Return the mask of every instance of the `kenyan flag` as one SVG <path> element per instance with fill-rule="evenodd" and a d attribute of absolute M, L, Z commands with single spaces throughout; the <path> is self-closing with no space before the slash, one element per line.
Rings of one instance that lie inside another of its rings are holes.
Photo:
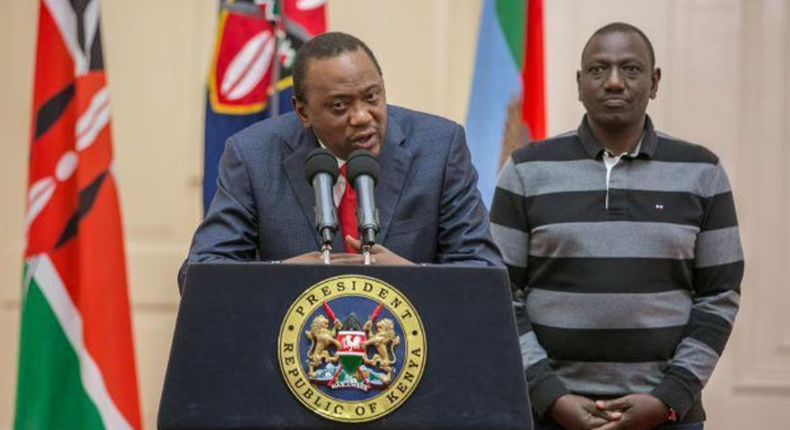
<path fill-rule="evenodd" d="M 467 138 L 473 162 L 479 174 L 478 186 L 485 204 L 491 206 L 499 170 L 512 152 L 527 141 L 544 139 L 546 134 L 543 0 L 485 0 L 482 6 L 472 87 L 468 107 L 466 126 Z"/>
<path fill-rule="evenodd" d="M 15 422 L 15 430 L 91 429 L 141 429 L 121 224 L 111 145 L 109 98 L 102 53 L 97 0 L 41 0 L 40 4 L 26 220 L 27 244 L 24 260 L 21 330 Z"/>

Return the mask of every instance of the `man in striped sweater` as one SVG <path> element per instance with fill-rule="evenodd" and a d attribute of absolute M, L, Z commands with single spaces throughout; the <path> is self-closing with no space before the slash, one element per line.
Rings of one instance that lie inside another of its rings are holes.
<path fill-rule="evenodd" d="M 701 429 L 705 418 L 699 394 L 712 373 L 728 339 L 738 308 L 743 259 L 733 199 L 727 176 L 717 157 L 710 150 L 656 132 L 646 110 L 649 100 L 656 97 L 660 76 L 650 41 L 637 27 L 615 22 L 596 31 L 585 46 L 577 79 L 579 97 L 587 112 L 577 131 L 525 146 L 514 153 L 501 172 L 491 212 L 492 233 L 504 255 L 510 273 L 525 369 L 537 429 L 641 430 L 658 428 Z"/>

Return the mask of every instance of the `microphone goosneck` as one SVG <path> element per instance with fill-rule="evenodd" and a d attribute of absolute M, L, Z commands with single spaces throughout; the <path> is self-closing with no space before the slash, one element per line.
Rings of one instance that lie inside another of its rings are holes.
<path fill-rule="evenodd" d="M 374 190 L 379 174 L 379 165 L 371 153 L 363 149 L 359 149 L 351 153 L 348 159 L 347 175 L 349 182 L 353 185 L 357 195 L 357 222 L 363 249 L 366 254 L 376 242 L 376 235 L 379 230 L 379 218 L 374 199 Z"/>
<path fill-rule="evenodd" d="M 324 261 L 329 264 L 329 253 L 334 235 L 338 228 L 338 220 L 333 198 L 333 187 L 339 175 L 339 171 L 336 159 L 329 151 L 323 148 L 318 148 L 310 152 L 305 162 L 305 178 L 312 185 L 315 195 L 316 204 L 314 208 L 315 214 L 315 226 L 321 238 L 321 250 L 324 254 Z"/>

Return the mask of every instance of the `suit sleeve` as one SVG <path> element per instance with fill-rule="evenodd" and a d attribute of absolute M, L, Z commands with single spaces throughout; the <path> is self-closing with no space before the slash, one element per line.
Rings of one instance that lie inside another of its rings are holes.
<path fill-rule="evenodd" d="M 550 366 L 546 351 L 540 344 L 533 330 L 526 306 L 527 273 L 530 238 L 530 229 L 526 209 L 526 189 L 519 175 L 512 156 L 504 166 L 499 178 L 491 210 L 491 231 L 494 240 L 501 250 L 509 275 L 523 363 L 532 407 L 539 416 L 543 416 L 555 400 L 569 391 Z"/>
<path fill-rule="evenodd" d="M 711 169 L 711 180 L 705 186 L 705 214 L 695 246 L 694 277 L 694 290 L 691 314 L 680 343 L 661 383 L 654 389 L 653 394 L 675 410 L 681 418 L 686 414 L 710 377 L 728 340 L 739 307 L 740 287 L 744 269 L 744 262 L 733 196 L 726 173 L 719 164 Z"/>
<path fill-rule="evenodd" d="M 205 219 L 197 229 L 193 239 L 187 259 L 182 265 L 178 277 L 179 290 L 183 289 L 188 263 L 215 261 L 250 261 L 256 259 L 258 222 L 247 168 L 234 143 L 233 137 L 227 143 L 220 161 L 217 190 Z"/>
<path fill-rule="evenodd" d="M 438 249 L 438 262 L 442 264 L 469 264 L 489 266 L 502 266 L 500 253 L 490 237 L 488 214 L 477 188 L 478 175 L 471 161 L 471 157 L 466 142 L 464 130 L 460 125 L 456 125 L 451 141 L 444 174 L 439 212 Z"/>

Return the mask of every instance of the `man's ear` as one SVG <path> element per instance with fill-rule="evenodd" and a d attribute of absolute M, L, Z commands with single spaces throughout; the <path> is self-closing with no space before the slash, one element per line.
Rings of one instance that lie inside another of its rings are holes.
<path fill-rule="evenodd" d="M 657 93 L 661 76 L 661 68 L 655 68 L 652 73 L 651 78 L 652 82 L 650 94 L 650 98 L 654 100 L 657 96 Z"/>
<path fill-rule="evenodd" d="M 305 128 L 310 128 L 311 126 L 309 118 L 307 114 L 307 109 L 306 104 L 298 100 L 295 96 L 291 98 L 293 109 Z"/>
<path fill-rule="evenodd" d="M 581 72 L 580 70 L 576 72 L 577 90 L 577 97 L 580 102 L 581 100 Z"/>

